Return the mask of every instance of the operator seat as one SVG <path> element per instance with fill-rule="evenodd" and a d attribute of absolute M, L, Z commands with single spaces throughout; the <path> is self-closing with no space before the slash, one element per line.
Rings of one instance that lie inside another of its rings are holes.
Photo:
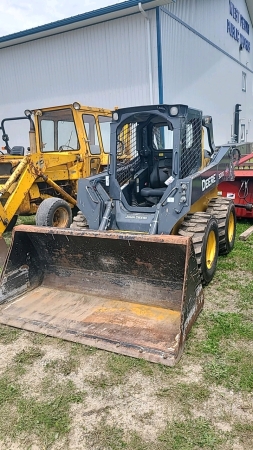
<path fill-rule="evenodd" d="M 22 146 L 16 146 L 12 147 L 10 151 L 10 155 L 15 156 L 24 156 L 25 148 Z"/>
<path fill-rule="evenodd" d="M 170 163 L 170 161 L 166 159 L 162 159 L 156 160 L 152 171 L 150 175 L 150 187 L 146 187 L 141 189 L 141 196 L 145 197 L 149 201 L 152 203 L 156 203 L 157 199 L 162 197 L 164 193 L 167 188 L 167 185 L 165 185 L 165 181 L 170 177 L 171 173 Z M 155 200 L 151 199 L 155 196 Z"/>

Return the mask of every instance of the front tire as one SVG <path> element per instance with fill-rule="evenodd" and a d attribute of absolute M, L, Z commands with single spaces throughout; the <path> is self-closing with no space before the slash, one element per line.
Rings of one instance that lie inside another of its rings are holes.
<path fill-rule="evenodd" d="M 38 209 L 36 215 L 36 226 L 45 226 L 61 228 L 69 228 L 72 221 L 72 213 L 71 209 L 69 205 L 65 200 L 54 198 L 50 198 L 43 200 Z"/>
<path fill-rule="evenodd" d="M 179 231 L 179 235 L 188 236 L 192 238 L 194 248 L 198 266 L 201 279 L 203 285 L 208 285 L 213 278 L 216 271 L 219 247 L 219 240 L 218 223 L 215 217 L 205 213 L 196 213 L 194 214 L 188 214 L 184 220 Z"/>

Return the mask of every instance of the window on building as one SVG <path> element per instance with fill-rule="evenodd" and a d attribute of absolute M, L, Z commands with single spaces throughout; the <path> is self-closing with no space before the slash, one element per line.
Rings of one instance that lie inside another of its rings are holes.
<path fill-rule="evenodd" d="M 240 142 L 245 142 L 245 124 L 241 124 L 241 131 Z"/>
<path fill-rule="evenodd" d="M 245 92 L 246 92 L 246 86 L 247 88 L 246 83 L 246 73 L 244 72 L 242 72 L 242 91 Z"/>

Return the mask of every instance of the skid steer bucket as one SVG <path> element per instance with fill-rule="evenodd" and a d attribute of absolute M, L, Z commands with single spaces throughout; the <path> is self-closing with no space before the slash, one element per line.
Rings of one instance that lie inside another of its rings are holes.
<path fill-rule="evenodd" d="M 2 267 L 6 259 L 8 251 L 8 248 L 6 243 L 3 237 L 1 235 L 0 238 L 0 268 Z"/>
<path fill-rule="evenodd" d="M 0 308 L 0 322 L 9 325 L 97 347 L 103 349 L 168 365 L 174 365 L 181 355 L 186 337 L 203 305 L 203 293 L 192 243 L 190 238 L 165 235 L 147 235 L 92 231 L 81 231 L 21 225 L 15 228 L 10 252 L 2 273 L 0 288 L 0 303 L 9 302 Z"/>

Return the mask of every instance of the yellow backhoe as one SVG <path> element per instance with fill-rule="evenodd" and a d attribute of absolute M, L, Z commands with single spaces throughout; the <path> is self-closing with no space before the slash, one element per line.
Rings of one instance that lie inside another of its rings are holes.
<path fill-rule="evenodd" d="M 41 226 L 45 225 L 63 228 L 70 226 L 72 219 L 72 211 L 76 204 L 77 186 L 78 179 L 99 173 L 107 165 L 108 159 L 110 131 L 111 111 L 103 109 L 83 106 L 76 102 L 74 104 L 37 109 L 33 111 L 26 110 L 24 116 L 3 119 L 1 123 L 2 138 L 5 144 L 0 153 L 0 265 L 5 259 L 7 248 L 2 235 L 6 230 L 11 230 L 16 222 L 18 215 L 22 216 L 36 214 L 36 224 Z M 6 125 L 21 120 L 23 124 L 25 119 L 29 122 L 29 146 L 27 150 L 22 146 L 11 147 L 9 143 L 9 137 L 6 132 Z"/>

